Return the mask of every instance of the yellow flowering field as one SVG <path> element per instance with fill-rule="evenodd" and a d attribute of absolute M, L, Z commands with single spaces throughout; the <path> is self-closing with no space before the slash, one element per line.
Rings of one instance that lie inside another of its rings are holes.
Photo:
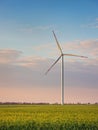
<path fill-rule="evenodd" d="M 63 105 L 65 106 L 57 105 L 0 105 L 0 130 L 98 130 L 98 105 Z"/>

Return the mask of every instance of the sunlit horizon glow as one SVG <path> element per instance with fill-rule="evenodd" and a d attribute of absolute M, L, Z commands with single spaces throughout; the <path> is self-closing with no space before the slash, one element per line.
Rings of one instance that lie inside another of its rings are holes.
<path fill-rule="evenodd" d="M 62 49 L 64 53 L 73 54 L 83 55 L 88 57 L 88 59 L 69 57 L 65 57 L 65 72 L 65 103 L 79 103 L 77 102 L 86 103 L 93 103 L 98 102 L 98 39 L 98 10 L 97 6 L 98 2 L 90 0 L 84 1 L 79 1 L 77 0 L 74 2 L 62 0 L 62 2 L 58 0 L 56 1 L 49 0 L 49 1 L 42 0 L 30 1 L 29 2 L 25 0 L 23 1 L 19 0 L 15 1 L 9 0 L 10 1 L 5 0 L 5 1 L 0 2 L 0 63 L 0 102 L 39 102 L 60 103 L 60 96 L 61 92 L 60 87 L 60 60 L 46 77 L 44 74 L 47 70 L 55 61 L 59 57 L 60 53 L 56 44 L 55 40 L 53 36 L 52 30 L 54 30 Z"/>

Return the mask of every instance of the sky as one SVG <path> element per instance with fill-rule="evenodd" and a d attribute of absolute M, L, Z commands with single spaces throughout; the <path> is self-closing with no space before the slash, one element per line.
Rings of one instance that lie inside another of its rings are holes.
<path fill-rule="evenodd" d="M 60 56 L 60 52 L 57 47 L 55 39 L 52 32 L 54 30 L 60 45 L 62 49 L 63 53 L 68 53 L 86 56 L 88 57 L 87 59 L 72 57 L 64 57 L 64 72 L 65 76 L 64 79 L 65 83 L 64 90 L 65 94 L 64 98 L 66 103 L 93 103 L 98 102 L 98 39 L 98 0 L 36 0 L 0 0 L 0 102 L 41 102 L 56 103 L 60 103 L 61 90 L 60 86 L 61 82 L 60 77 L 61 67 L 60 60 L 46 76 L 45 73 L 48 69 L 55 61 Z"/>

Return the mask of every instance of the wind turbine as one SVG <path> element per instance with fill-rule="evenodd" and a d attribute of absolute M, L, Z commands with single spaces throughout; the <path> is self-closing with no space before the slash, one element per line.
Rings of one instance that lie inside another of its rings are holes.
<path fill-rule="evenodd" d="M 60 45 L 54 32 L 55 31 L 52 31 L 57 44 L 58 48 L 60 51 L 60 56 L 58 58 L 51 66 L 46 72 L 45 74 L 47 74 L 52 68 L 60 59 L 61 57 L 61 105 L 64 105 L 64 56 L 72 56 L 84 58 L 89 58 L 85 56 L 83 56 L 72 54 L 67 54 L 63 53 L 63 52 Z"/>

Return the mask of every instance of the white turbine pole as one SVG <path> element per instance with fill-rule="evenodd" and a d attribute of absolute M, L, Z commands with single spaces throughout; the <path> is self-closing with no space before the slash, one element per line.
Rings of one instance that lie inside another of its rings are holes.
<path fill-rule="evenodd" d="M 64 55 L 62 53 L 61 66 L 61 105 L 64 105 Z"/>

